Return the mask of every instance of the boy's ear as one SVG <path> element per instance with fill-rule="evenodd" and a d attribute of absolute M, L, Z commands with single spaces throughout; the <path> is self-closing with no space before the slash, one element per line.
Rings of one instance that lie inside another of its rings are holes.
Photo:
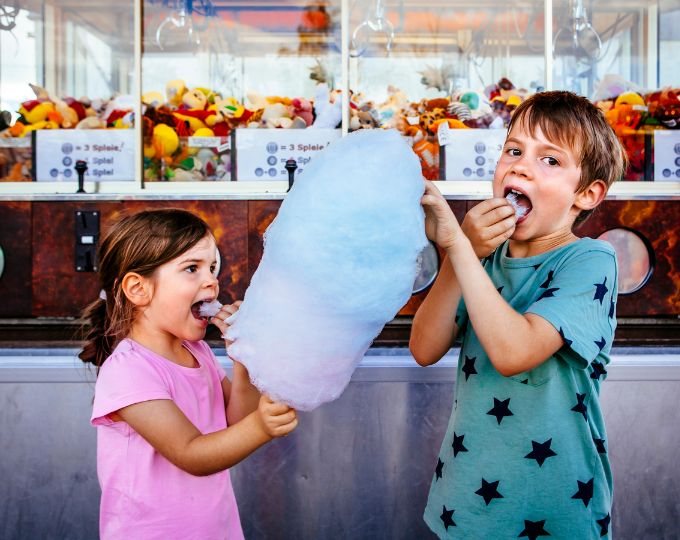
<path fill-rule="evenodd" d="M 594 180 L 584 189 L 576 194 L 574 205 L 580 210 L 591 210 L 598 206 L 605 198 L 607 191 L 607 186 L 605 182 L 601 180 Z"/>
<path fill-rule="evenodd" d="M 121 288 L 127 299 L 136 306 L 139 307 L 145 306 L 151 301 L 151 284 L 148 279 L 135 272 L 128 272 L 123 278 L 121 284 Z"/>

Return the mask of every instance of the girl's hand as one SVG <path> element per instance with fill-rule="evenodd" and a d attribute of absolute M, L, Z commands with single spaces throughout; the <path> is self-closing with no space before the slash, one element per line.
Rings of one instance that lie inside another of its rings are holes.
<path fill-rule="evenodd" d="M 505 198 L 498 197 L 486 200 L 469 210 L 464 219 L 461 228 L 470 241 L 477 257 L 481 259 L 491 254 L 494 250 L 514 233 L 516 221 L 515 216 L 515 210 Z"/>
<path fill-rule="evenodd" d="M 448 204 L 438 189 L 432 182 L 425 180 L 425 192 L 421 199 L 421 203 L 425 211 L 425 220 L 426 234 L 428 238 L 436 243 L 445 250 L 452 246 L 464 236 L 464 234 L 459 225 L 456 218 Z"/>
<path fill-rule="evenodd" d="M 262 395 L 260 398 L 257 411 L 255 413 L 260 423 L 261 428 L 268 436 L 273 438 L 285 436 L 291 432 L 296 428 L 298 423 L 296 410 L 285 404 L 271 400 L 268 396 Z"/>
<path fill-rule="evenodd" d="M 233 321 L 231 318 L 238 310 L 243 301 L 238 300 L 231 304 L 225 304 L 216 315 L 211 318 L 210 322 L 219 328 L 223 337 L 225 335 L 227 330 Z M 228 340 L 225 340 L 227 347 L 232 343 Z"/>

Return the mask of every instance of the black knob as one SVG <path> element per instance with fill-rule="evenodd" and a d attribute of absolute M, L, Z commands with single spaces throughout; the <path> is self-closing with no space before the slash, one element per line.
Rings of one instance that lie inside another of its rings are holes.
<path fill-rule="evenodd" d="M 87 162 L 84 160 L 77 160 L 74 167 L 78 175 L 78 186 L 77 193 L 85 193 L 84 186 L 84 175 L 88 168 Z"/>
<path fill-rule="evenodd" d="M 296 169 L 298 168 L 295 159 L 288 159 L 285 164 L 285 168 L 288 172 L 288 192 L 292 188 L 294 181 L 294 177 Z"/>

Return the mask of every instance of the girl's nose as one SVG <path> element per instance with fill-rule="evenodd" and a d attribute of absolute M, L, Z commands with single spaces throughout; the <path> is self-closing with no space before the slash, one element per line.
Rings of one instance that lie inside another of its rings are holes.
<path fill-rule="evenodd" d="M 212 272 L 208 274 L 208 275 L 205 282 L 205 286 L 210 288 L 219 286 L 218 285 L 218 281 L 217 276 L 213 273 Z"/>

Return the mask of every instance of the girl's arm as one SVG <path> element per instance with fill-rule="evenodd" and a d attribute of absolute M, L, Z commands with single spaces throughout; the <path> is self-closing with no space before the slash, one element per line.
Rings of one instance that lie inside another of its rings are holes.
<path fill-rule="evenodd" d="M 154 400 L 141 402 L 118 410 L 116 414 L 149 443 L 162 455 L 179 468 L 193 475 L 204 476 L 227 469 L 238 463 L 258 448 L 274 438 L 286 435 L 297 426 L 296 411 L 283 404 L 274 402 L 262 395 L 257 409 L 242 420 L 222 430 L 203 435 L 187 418 L 172 400 Z"/>
<path fill-rule="evenodd" d="M 455 320 L 456 313 L 461 297 L 461 288 L 450 260 L 447 255 L 432 288 L 417 311 L 413 322 L 409 347 L 418 364 L 425 366 L 436 363 L 451 347 L 459 330 Z M 504 199 L 493 199 L 482 202 L 467 213 L 463 222 L 462 229 L 473 245 L 476 258 L 480 259 L 489 255 L 502 243 L 507 239 L 514 229 L 514 219 L 509 219 L 515 212 Z M 430 239 L 436 240 L 437 220 L 431 209 L 425 206 L 426 216 L 426 231 Z"/>
<path fill-rule="evenodd" d="M 247 369 L 240 362 L 233 360 L 233 373 L 231 382 L 226 377 L 221 381 L 224 397 L 227 420 L 229 425 L 235 424 L 257 409 L 261 394 L 258 390 L 250 381 Z M 231 322 L 231 317 L 237 312 L 242 302 L 237 301 L 232 304 L 225 304 L 210 321 L 218 328 L 224 336 Z M 230 342 L 225 340 L 225 345 L 229 346 Z"/>
<path fill-rule="evenodd" d="M 563 345 L 562 338 L 550 323 L 538 316 L 531 314 L 519 314 L 502 298 L 482 266 L 468 237 L 464 234 L 451 210 L 439 191 L 431 182 L 426 182 L 426 190 L 422 200 L 427 215 L 434 223 L 432 237 L 446 252 L 465 300 L 470 321 L 480 342 L 497 371 L 507 377 L 534 368 L 543 362 Z"/>
<path fill-rule="evenodd" d="M 251 383 L 247 369 L 239 362 L 233 359 L 233 374 L 230 386 L 229 394 L 225 393 L 225 397 L 227 420 L 229 425 L 235 424 L 257 409 L 261 395 L 258 389 Z M 229 385 L 229 381 L 225 378 L 223 381 L 223 390 L 225 381 Z"/>

